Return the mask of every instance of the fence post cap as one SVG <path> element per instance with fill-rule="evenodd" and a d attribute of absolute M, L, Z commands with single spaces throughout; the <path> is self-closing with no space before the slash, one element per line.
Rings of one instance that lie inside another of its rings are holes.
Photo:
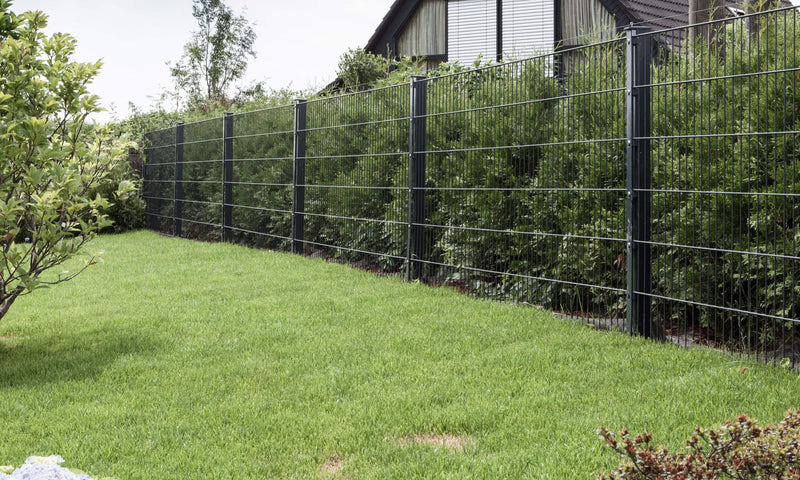
<path fill-rule="evenodd" d="M 636 34 L 642 34 L 647 33 L 651 31 L 651 27 L 644 25 L 637 25 L 632 22 L 624 28 L 624 31 L 629 32 Z"/>

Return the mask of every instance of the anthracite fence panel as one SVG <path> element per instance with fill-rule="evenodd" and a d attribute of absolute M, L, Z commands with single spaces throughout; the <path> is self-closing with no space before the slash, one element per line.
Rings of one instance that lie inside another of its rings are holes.
<path fill-rule="evenodd" d="M 182 235 L 186 237 L 205 240 L 221 240 L 222 189 L 223 125 L 217 118 L 184 125 L 184 142 L 177 147 L 183 150 L 182 179 L 175 181 L 183 186 L 183 198 L 175 202 L 182 206 L 182 216 L 178 219 L 182 224 Z"/>
<path fill-rule="evenodd" d="M 565 314 L 582 316 L 594 322 L 622 324 L 625 313 L 625 271 L 614 261 L 625 252 L 625 65 L 624 42 L 620 40 L 589 47 L 427 80 L 427 113 L 424 248 L 425 278 L 489 296 L 542 305 Z M 595 251 L 593 264 L 586 263 L 587 251 Z M 569 75 L 558 73 L 569 62 Z"/>
<path fill-rule="evenodd" d="M 292 105 L 236 115 L 233 118 L 233 184 L 232 229 L 233 241 L 263 248 L 290 250 L 292 233 L 291 227 L 292 217 L 294 111 Z"/>
<path fill-rule="evenodd" d="M 783 9 L 686 28 L 654 32 L 631 28 L 619 39 L 498 65 L 438 76 L 414 77 L 406 84 L 310 100 L 271 109 L 219 118 L 149 133 L 144 186 L 148 228 L 176 236 L 237 242 L 326 258 L 493 298 L 532 304 L 603 327 L 613 327 L 683 345 L 702 345 L 752 353 L 765 361 L 798 365 L 800 354 L 800 47 L 797 9 Z"/>
<path fill-rule="evenodd" d="M 144 181 L 142 189 L 142 196 L 146 203 L 146 225 L 148 229 L 170 234 L 173 234 L 175 211 L 175 172 L 177 153 L 176 143 L 177 127 L 174 127 L 156 131 L 145 134 L 145 141 L 148 146 L 144 151 L 147 161 L 143 165 L 143 173 Z"/>
<path fill-rule="evenodd" d="M 399 270 L 405 261 L 407 228 L 409 123 L 409 90 L 406 84 L 374 90 L 309 101 L 306 106 L 305 155 L 301 160 L 305 163 L 304 204 L 300 213 L 304 218 L 304 251 L 357 264 L 365 268 L 393 271 Z"/>
<path fill-rule="evenodd" d="M 800 132 L 800 18 L 793 8 L 736 19 L 709 23 L 695 36 L 689 28 L 675 30 L 688 40 L 691 54 L 662 56 L 651 85 L 653 129 L 651 136 L 653 161 L 652 194 L 652 238 L 649 244 L 653 251 L 652 312 L 661 324 L 662 334 L 682 344 L 699 344 L 749 351 L 769 361 L 798 361 L 800 352 L 800 170 L 798 136 Z"/>

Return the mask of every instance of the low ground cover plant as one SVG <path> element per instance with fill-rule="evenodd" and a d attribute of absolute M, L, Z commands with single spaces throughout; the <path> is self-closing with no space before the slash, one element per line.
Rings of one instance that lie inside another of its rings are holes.
<path fill-rule="evenodd" d="M 602 427 L 598 432 L 610 447 L 625 459 L 613 473 L 599 475 L 601 480 L 627 479 L 634 480 L 695 480 L 714 479 L 753 480 L 766 479 L 785 480 L 800 479 L 800 410 L 789 410 L 781 422 L 760 427 L 757 421 L 744 415 L 738 416 L 735 421 L 728 421 L 718 429 L 707 430 L 697 427 L 692 437 L 686 441 L 686 451 L 671 451 L 667 448 L 654 446 L 652 435 L 646 432 L 633 437 L 627 430 L 623 430 L 617 435 Z"/>
<path fill-rule="evenodd" d="M 61 466 L 65 461 L 60 455 L 51 455 L 49 456 L 31 456 L 26 459 L 25 463 L 16 468 L 12 465 L 8 465 L 0 466 L 0 480 L 94 480 L 87 474 L 77 469 Z M 104 477 L 99 480 L 116 480 L 108 477 Z"/>

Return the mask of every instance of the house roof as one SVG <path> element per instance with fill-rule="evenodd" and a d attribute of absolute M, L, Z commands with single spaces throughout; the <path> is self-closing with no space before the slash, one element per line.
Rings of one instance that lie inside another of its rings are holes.
<path fill-rule="evenodd" d="M 391 7 L 364 48 L 366 50 L 378 54 L 383 54 L 387 44 L 394 52 L 394 38 L 395 34 L 415 12 L 418 5 L 425 0 L 395 0 Z"/>
<path fill-rule="evenodd" d="M 649 27 L 653 31 L 658 31 L 672 29 L 677 29 L 658 34 L 659 41 L 664 44 L 679 45 L 686 35 L 686 30 L 679 28 L 689 24 L 688 0 L 618 0 L 635 19 L 636 24 Z M 740 9 L 745 1 L 723 0 L 723 6 Z M 793 6 L 790 0 L 781 0 L 782 7 Z M 722 14 L 726 16 L 732 16 L 732 10 L 725 9 Z"/>
<path fill-rule="evenodd" d="M 660 30 L 679 27 L 688 25 L 689 21 L 688 8 L 689 3 L 688 0 L 616 0 L 637 20 L 633 20 L 637 23 L 648 25 L 654 30 Z M 741 8 L 745 1 L 724 0 L 724 6 L 729 7 Z M 793 6 L 791 0 L 781 0 L 782 6 L 787 7 Z"/>
<path fill-rule="evenodd" d="M 615 18 L 618 27 L 623 27 L 631 23 L 648 26 L 653 30 L 660 30 L 680 27 L 688 24 L 688 10 L 689 0 L 599 0 Z M 384 54 L 388 45 L 390 50 L 395 51 L 395 36 L 415 12 L 418 6 L 423 0 L 395 0 L 379 25 L 365 46 L 365 50 L 378 54 Z M 683 36 L 681 32 L 675 32 L 675 34 L 663 36 L 663 40 L 671 43 Z M 726 6 L 740 6 L 743 1 L 725 0 Z M 784 6 L 792 6 L 791 0 L 780 0 Z"/>
<path fill-rule="evenodd" d="M 655 30 L 659 30 L 683 26 L 688 24 L 688 16 L 689 4 L 688 0 L 618 0 L 635 20 L 636 23 L 643 23 Z"/>

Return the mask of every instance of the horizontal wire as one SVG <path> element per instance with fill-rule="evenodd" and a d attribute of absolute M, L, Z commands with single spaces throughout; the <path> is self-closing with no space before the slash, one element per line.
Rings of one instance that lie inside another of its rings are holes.
<path fill-rule="evenodd" d="M 580 140 L 556 142 L 529 144 L 501 145 L 474 148 L 448 149 L 428 150 L 417 152 L 431 155 L 447 153 L 458 153 L 477 152 L 493 150 L 506 150 L 520 148 L 527 148 L 576 145 L 615 142 L 625 142 L 629 139 L 625 138 L 605 138 L 586 140 Z"/>
<path fill-rule="evenodd" d="M 247 182 L 226 182 L 227 184 L 237 186 L 258 186 L 281 187 L 291 187 L 295 184 L 289 184 L 269 183 Z M 220 184 L 218 183 L 222 183 L 218 181 L 214 183 Z"/>
<path fill-rule="evenodd" d="M 296 186 L 301 187 L 311 188 L 334 189 L 347 189 L 370 190 L 388 190 L 392 191 L 401 190 L 408 190 L 408 187 L 398 186 L 399 187 L 385 186 L 368 186 L 346 185 L 335 185 L 313 184 L 306 183 L 304 184 L 296 184 Z"/>
<path fill-rule="evenodd" d="M 405 260 L 405 256 L 401 256 L 394 254 L 390 254 L 357 249 L 355 248 L 340 246 L 307 240 L 303 239 L 297 241 L 307 244 L 331 248 L 341 251 L 347 251 L 356 253 L 360 253 L 386 258 L 391 258 L 401 260 Z"/>
<path fill-rule="evenodd" d="M 690 194 L 713 195 L 751 196 L 759 196 L 784 198 L 789 198 L 800 197 L 800 192 L 796 193 L 786 192 L 768 192 L 736 191 L 714 191 L 692 190 L 670 189 L 637 189 L 632 190 L 638 192 L 663 193 L 674 194 Z"/>
<path fill-rule="evenodd" d="M 381 153 L 352 154 L 327 155 L 321 156 L 298 156 L 298 159 L 307 160 L 339 159 L 357 158 L 372 157 L 379 157 L 396 156 L 401 155 L 405 156 L 409 154 L 409 152 L 385 152 Z"/>
<path fill-rule="evenodd" d="M 212 223 L 196 220 L 190 219 L 183 217 L 177 218 L 179 217 L 174 217 L 174 220 L 179 220 L 179 221 L 187 223 L 203 225 L 216 228 L 222 228 L 221 224 Z"/>
<path fill-rule="evenodd" d="M 289 130 L 287 131 L 280 131 L 260 133 L 256 134 L 236 135 L 226 138 L 235 139 L 233 140 L 242 139 L 249 139 L 256 138 L 273 136 L 290 134 L 294 135 L 294 130 Z"/>
<path fill-rule="evenodd" d="M 194 204 L 210 206 L 221 206 L 224 205 L 220 202 L 211 202 L 194 200 L 184 199 L 177 199 L 176 202 Z"/>
<path fill-rule="evenodd" d="M 323 214 L 305 211 L 297 212 L 298 215 L 315 217 L 322 218 L 328 218 L 340 220 L 357 221 L 385 224 L 406 226 L 409 224 L 405 221 L 401 221 L 386 219 L 375 219 L 359 217 L 354 217 L 342 216 L 327 214 Z"/>
<path fill-rule="evenodd" d="M 268 161 L 272 162 L 293 160 L 294 157 L 269 157 L 265 158 L 234 158 L 229 161 L 236 162 L 249 162 Z"/>
<path fill-rule="evenodd" d="M 496 275 L 506 277 L 514 277 L 568 285 L 589 288 L 604 290 L 622 293 L 626 293 L 627 289 L 571 281 L 556 279 L 545 277 L 521 274 L 520 273 L 504 272 L 487 269 L 482 269 L 475 267 L 470 267 L 459 265 L 437 262 L 421 259 L 414 259 L 414 262 L 453 268 L 460 270 L 465 270 Z"/>
<path fill-rule="evenodd" d="M 270 233 L 254 231 L 234 226 L 231 226 L 230 229 L 235 231 L 263 236 L 285 240 L 292 240 L 292 238 L 275 234 L 270 234 Z"/>
<path fill-rule="evenodd" d="M 231 204 L 229 205 L 225 205 L 234 208 L 240 208 L 252 210 L 257 211 L 269 212 L 278 213 L 291 214 L 294 212 L 291 210 L 286 210 L 270 208 L 245 205 L 237 204 Z"/>
<path fill-rule="evenodd" d="M 661 242 L 649 240 L 634 240 L 633 243 L 638 244 L 691 250 L 695 250 L 719 253 L 723 253 L 779 259 L 786 260 L 800 261 L 800 256 L 774 254 L 763 252 L 758 252 L 737 250 L 712 247 L 707 247 L 695 245 L 690 245 L 670 243 Z"/>
<path fill-rule="evenodd" d="M 700 302 L 672 297 L 651 293 L 642 292 L 638 291 L 634 291 L 636 294 L 668 301 L 673 301 L 696 306 L 746 315 L 756 316 L 769 319 L 794 323 L 799 324 L 800 320 L 796 319 L 758 312 L 749 311 L 745 310 Z"/>
<path fill-rule="evenodd" d="M 411 226 L 419 226 L 423 227 L 450 230 L 471 231 L 485 233 L 498 233 L 510 235 L 530 236 L 541 237 L 553 237 L 565 240 L 575 239 L 584 240 L 594 240 L 616 242 L 627 242 L 627 238 L 622 238 L 606 237 L 569 234 L 561 234 L 546 232 L 536 232 L 512 230 L 488 229 L 489 228 L 472 227 L 449 225 L 442 225 L 423 223 L 412 223 Z"/>

